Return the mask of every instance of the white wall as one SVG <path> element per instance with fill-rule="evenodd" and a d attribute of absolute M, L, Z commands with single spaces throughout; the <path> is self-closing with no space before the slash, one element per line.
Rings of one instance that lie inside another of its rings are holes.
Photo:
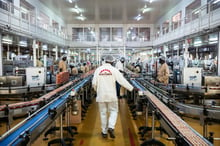
<path fill-rule="evenodd" d="M 60 26 L 66 26 L 65 22 L 64 21 L 61 17 L 58 17 L 58 15 L 44 5 L 38 0 L 25 0 L 28 2 L 32 5 L 36 7 L 34 8 L 36 8 L 38 15 L 40 11 L 44 12 L 46 15 L 50 17 L 50 24 L 52 27 L 52 20 L 54 20 L 59 23 L 59 28 L 60 30 Z"/>

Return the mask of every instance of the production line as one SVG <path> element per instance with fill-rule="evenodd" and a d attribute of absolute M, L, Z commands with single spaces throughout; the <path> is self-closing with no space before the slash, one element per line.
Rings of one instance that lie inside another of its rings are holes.
<path fill-rule="evenodd" d="M 74 92 L 76 93 L 87 83 L 91 80 L 91 76 L 88 76 L 74 85 L 71 83 L 66 84 L 62 89 L 57 88 L 61 91 L 64 90 L 65 92 L 60 94 L 57 96 L 47 104 L 37 111 L 32 115 L 23 121 L 18 125 L 10 130 L 8 132 L 1 136 L 0 143 L 0 145 L 26 145 L 29 143 L 33 142 L 44 130 L 49 127 L 53 121 L 60 115 L 62 116 L 62 114 L 66 107 L 66 103 L 73 98 L 70 96 L 70 92 Z M 56 95 L 53 92 L 49 94 Z"/>
<path fill-rule="evenodd" d="M 132 84 L 137 88 L 139 89 L 138 93 L 139 97 L 142 101 L 143 102 L 147 102 L 146 116 L 146 120 L 148 120 L 148 113 L 149 107 L 151 107 L 152 113 L 152 120 L 154 124 L 154 112 L 158 119 L 159 120 L 161 125 L 167 133 L 171 138 L 169 139 L 173 139 L 177 145 L 212 145 L 208 140 L 202 137 L 199 133 L 194 130 L 179 117 L 157 98 L 155 93 L 153 94 L 146 88 L 138 82 L 136 80 L 132 80 Z M 152 126 L 152 140 L 154 137 L 153 132 L 154 128 L 155 128 L 153 123 Z M 145 128 L 149 128 L 147 126 L 147 124 Z"/>
<path fill-rule="evenodd" d="M 145 88 L 146 88 L 150 91 L 156 96 L 163 102 L 167 105 L 170 105 L 170 108 L 172 105 L 172 108 L 179 112 L 179 113 L 184 114 L 192 115 L 198 117 L 205 114 L 206 117 L 209 118 L 219 120 L 220 118 L 220 108 L 217 106 L 210 106 L 198 105 L 186 104 L 179 102 L 177 97 L 172 97 L 172 94 L 156 86 L 150 82 L 146 80 L 141 79 L 137 79 L 139 82 L 143 84 Z M 174 93 L 173 95 L 175 95 Z"/>
<path fill-rule="evenodd" d="M 66 90 L 66 88 L 76 83 L 80 78 L 69 82 L 66 84 L 48 93 L 37 99 L 31 100 L 32 101 L 20 102 L 7 105 L 1 105 L 0 108 L 0 116 L 1 118 L 5 117 L 9 117 L 7 118 L 10 119 L 13 117 L 16 117 L 27 114 L 34 111 L 38 108 L 54 99 L 57 95 L 58 94 L 64 90 Z M 82 76 L 81 75 L 81 80 L 82 79 L 91 74 L 94 71 L 92 71 Z"/>

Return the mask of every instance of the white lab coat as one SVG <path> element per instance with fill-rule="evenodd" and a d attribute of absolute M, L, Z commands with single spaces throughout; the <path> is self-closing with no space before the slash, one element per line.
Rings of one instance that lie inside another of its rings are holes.
<path fill-rule="evenodd" d="M 107 63 L 96 69 L 92 82 L 92 87 L 96 90 L 97 94 L 96 100 L 99 104 L 99 110 L 100 114 L 101 124 L 102 133 L 107 134 L 107 130 L 110 128 L 114 130 L 117 119 L 118 113 L 118 99 L 116 93 L 116 81 L 122 86 L 123 86 L 129 90 L 133 90 L 133 86 L 127 81 L 119 71 L 119 70 Z M 110 115 L 108 116 L 107 112 L 108 113 L 109 111 Z"/>
<path fill-rule="evenodd" d="M 124 71 L 124 66 L 122 62 L 120 61 L 118 61 L 115 66 L 118 70 L 123 71 Z"/>
<path fill-rule="evenodd" d="M 97 92 L 97 96 L 96 101 L 99 102 L 110 102 L 117 101 L 118 99 L 116 93 L 116 81 L 122 86 L 131 91 L 133 90 L 133 86 L 127 81 L 119 71 L 119 70 L 107 63 L 105 64 L 96 69 L 92 82 L 93 87 L 96 91 Z"/>

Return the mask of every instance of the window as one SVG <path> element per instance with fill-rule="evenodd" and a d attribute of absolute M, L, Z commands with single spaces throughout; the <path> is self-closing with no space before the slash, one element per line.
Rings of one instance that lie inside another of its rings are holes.
<path fill-rule="evenodd" d="M 138 28 L 130 27 L 127 31 L 127 41 L 137 41 L 138 39 Z"/>
<path fill-rule="evenodd" d="M 220 8 L 220 0 L 207 0 L 207 3 L 210 3 L 210 11 L 213 11 L 219 8 Z"/>
<path fill-rule="evenodd" d="M 182 12 L 181 11 L 179 12 L 175 15 L 172 17 L 172 30 L 174 30 L 181 26 L 181 18 Z"/>
<path fill-rule="evenodd" d="M 150 41 L 150 28 L 139 28 L 139 37 L 140 41 Z"/>
<path fill-rule="evenodd" d="M 95 41 L 95 36 L 96 38 L 95 32 L 95 28 L 91 27 L 87 27 L 89 28 L 84 28 L 84 40 L 87 41 Z"/>
<path fill-rule="evenodd" d="M 162 26 L 163 25 L 162 27 L 163 33 L 164 34 L 165 34 L 169 32 L 169 20 L 165 20 L 167 21 L 163 22 Z"/>
<path fill-rule="evenodd" d="M 48 27 L 50 23 L 49 15 L 48 17 L 45 13 L 44 14 L 41 10 L 40 13 L 37 19 L 38 19 L 38 23 L 39 27 L 43 28 L 44 29 L 48 30 Z"/>
<path fill-rule="evenodd" d="M 121 28 L 112 28 L 112 41 L 122 42 L 123 40 L 123 29 Z"/>
<path fill-rule="evenodd" d="M 83 41 L 83 28 L 72 28 L 72 40 L 75 41 Z"/>
<path fill-rule="evenodd" d="M 110 28 L 108 28 L 102 27 L 104 28 L 100 28 L 100 41 L 110 41 Z"/>
<path fill-rule="evenodd" d="M 189 22 L 198 18 L 199 16 L 199 12 L 200 12 L 198 8 L 201 6 L 201 0 L 195 0 L 195 1 L 188 5 L 185 10 L 185 24 Z"/>

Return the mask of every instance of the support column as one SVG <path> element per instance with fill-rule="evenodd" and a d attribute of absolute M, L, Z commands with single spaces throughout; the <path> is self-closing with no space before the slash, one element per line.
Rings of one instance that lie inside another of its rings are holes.
<path fill-rule="evenodd" d="M 98 65 L 98 54 L 99 56 L 98 51 L 98 44 L 96 47 L 96 61 Z"/>
<path fill-rule="evenodd" d="M 83 53 L 83 61 L 87 60 L 86 59 L 86 53 Z"/>
<path fill-rule="evenodd" d="M 32 44 L 33 52 L 33 65 L 35 68 L 37 64 L 36 60 L 37 62 L 36 57 L 36 48 L 37 50 L 36 40 L 33 40 L 33 46 Z"/>
<path fill-rule="evenodd" d="M 51 58 L 51 51 L 52 51 L 50 47 L 49 48 L 49 44 L 48 46 L 49 58 Z"/>
<path fill-rule="evenodd" d="M 218 42 L 218 50 L 217 63 L 218 72 L 217 75 L 220 76 L 220 37 L 219 39 L 220 35 L 220 31 L 219 34 L 218 39 L 219 37 Z"/>
<path fill-rule="evenodd" d="M 81 53 L 79 49 L 78 57 L 78 61 L 80 64 L 81 60 Z"/>
<path fill-rule="evenodd" d="M 18 51 L 17 55 L 21 55 L 20 50 L 20 46 L 18 44 L 18 46 L 17 50 L 18 48 L 17 53 Z"/>
<path fill-rule="evenodd" d="M 2 35 L 0 32 L 0 76 L 4 75 L 3 74 L 3 62 L 2 57 L 3 59 L 3 53 L 2 40 Z"/>
<path fill-rule="evenodd" d="M 126 45 L 124 45 L 124 46 L 123 50 L 124 48 L 123 53 L 123 57 L 126 57 Z"/>
<path fill-rule="evenodd" d="M 7 60 L 10 60 L 10 55 L 9 44 L 7 44 Z"/>
<path fill-rule="evenodd" d="M 55 46 L 55 52 L 56 50 L 55 55 L 55 59 L 57 62 L 58 58 L 58 46 Z"/>
<path fill-rule="evenodd" d="M 189 44 L 187 38 L 185 41 L 185 49 L 183 57 L 184 55 L 184 67 L 187 67 L 188 65 L 189 51 L 188 53 Z"/>

